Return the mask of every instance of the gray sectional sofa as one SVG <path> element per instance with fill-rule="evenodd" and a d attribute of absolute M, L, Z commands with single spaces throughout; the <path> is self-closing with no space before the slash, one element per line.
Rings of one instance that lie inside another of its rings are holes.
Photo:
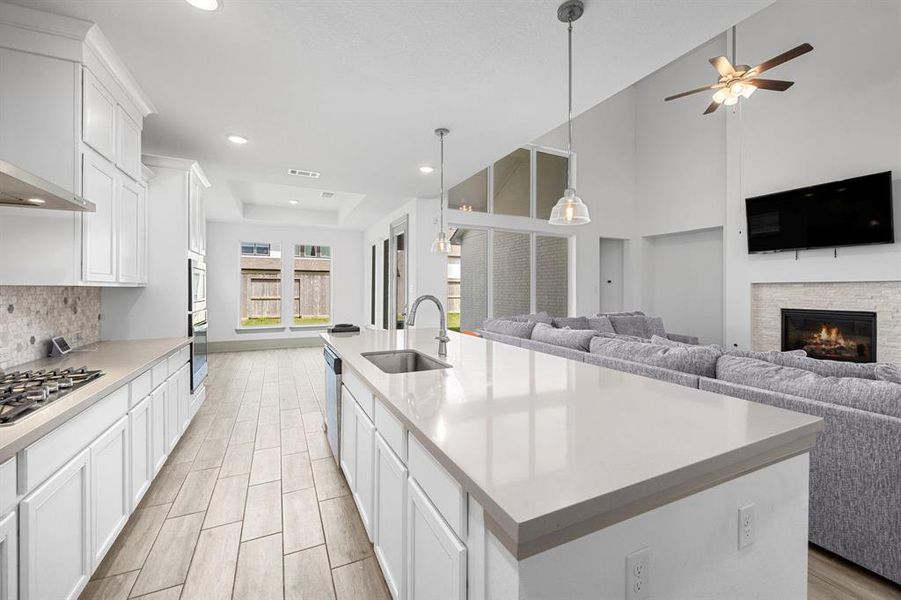
<path fill-rule="evenodd" d="M 554 320 L 541 319 L 542 315 L 530 315 L 503 322 L 488 320 L 479 332 L 485 338 L 651 378 L 819 416 L 827 424 L 810 456 L 810 541 L 901 585 L 901 366 L 890 364 L 860 364 L 812 359 L 801 352 L 753 352 L 698 345 L 696 338 L 661 332 L 663 322 L 640 314 L 631 314 L 642 319 L 614 319 L 607 316 L 612 332 L 600 321 L 592 321 L 594 334 L 571 327 L 584 325 L 583 321 L 557 320 L 561 326 L 553 330 Z"/>

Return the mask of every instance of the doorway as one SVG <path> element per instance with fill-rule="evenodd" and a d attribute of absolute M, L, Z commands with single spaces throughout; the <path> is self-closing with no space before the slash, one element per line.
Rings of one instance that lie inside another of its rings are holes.
<path fill-rule="evenodd" d="M 391 224 L 390 243 L 390 305 L 389 330 L 404 329 L 408 303 L 407 293 L 408 271 L 407 251 L 409 244 L 408 217 L 405 216 Z"/>
<path fill-rule="evenodd" d="M 599 261 L 600 267 L 599 312 L 623 312 L 624 294 L 624 239 L 602 238 L 599 243 Z"/>

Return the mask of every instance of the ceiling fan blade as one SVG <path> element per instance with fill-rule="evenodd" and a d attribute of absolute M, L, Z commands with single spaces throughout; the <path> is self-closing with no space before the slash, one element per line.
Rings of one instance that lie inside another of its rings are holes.
<path fill-rule="evenodd" d="M 725 84 L 717 83 L 706 86 L 703 86 L 698 88 L 673 95 L 665 98 L 664 101 L 668 101 L 680 98 L 694 94 L 725 87 Z"/>
<path fill-rule="evenodd" d="M 783 92 L 790 88 L 795 82 L 789 81 L 766 79 L 749 79 L 744 82 L 752 85 L 758 89 Z"/>
<path fill-rule="evenodd" d="M 705 115 L 710 114 L 714 112 L 719 108 L 721 104 L 715 101 L 712 101 L 708 106 L 706 110 L 705 110 L 703 114 Z"/>
<path fill-rule="evenodd" d="M 757 75 L 777 66 L 794 59 L 813 50 L 813 46 L 808 43 L 804 43 L 754 67 L 748 72 Z"/>
<path fill-rule="evenodd" d="M 719 56 L 709 59 L 709 61 L 723 78 L 735 73 L 734 68 L 726 56 Z"/>

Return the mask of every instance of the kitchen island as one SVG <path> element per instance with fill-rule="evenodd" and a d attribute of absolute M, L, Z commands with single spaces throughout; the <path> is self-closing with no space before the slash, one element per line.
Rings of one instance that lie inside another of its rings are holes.
<path fill-rule="evenodd" d="M 713 598 L 806 598 L 806 569 L 808 453 L 824 423 L 818 418 L 556 357 L 453 332 L 444 369 L 388 374 L 366 358 L 365 353 L 411 348 L 435 358 L 437 329 L 413 329 L 397 332 L 365 330 L 357 334 L 323 334 L 324 342 L 343 360 L 341 463 L 392 594 L 405 598 Z M 739 527 L 739 513 L 751 520 Z"/>

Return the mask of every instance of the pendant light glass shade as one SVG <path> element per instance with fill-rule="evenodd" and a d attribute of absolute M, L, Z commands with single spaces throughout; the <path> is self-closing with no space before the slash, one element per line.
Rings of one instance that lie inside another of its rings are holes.
<path fill-rule="evenodd" d="M 576 194 L 572 179 L 572 128 L 572 22 L 580 18 L 584 11 L 584 3 L 580 0 L 567 0 L 558 8 L 557 15 L 559 20 L 568 24 L 568 124 L 567 187 L 562 198 L 561 197 L 553 208 L 548 222 L 552 225 L 560 225 L 564 226 L 585 224 L 591 221 L 588 208 Z"/>
<path fill-rule="evenodd" d="M 440 180 L 439 213 L 439 231 L 437 236 L 432 243 L 430 251 L 433 253 L 450 254 L 452 250 L 450 241 L 447 237 L 444 224 L 444 208 L 445 204 L 444 183 L 444 138 L 450 131 L 445 128 L 440 128 L 435 130 L 435 134 L 440 138 L 440 146 L 441 150 L 440 155 Z"/>
<path fill-rule="evenodd" d="M 576 194 L 574 189 L 568 188 L 553 208 L 548 222 L 553 225 L 576 225 L 588 223 L 591 221 L 588 208 Z"/>

